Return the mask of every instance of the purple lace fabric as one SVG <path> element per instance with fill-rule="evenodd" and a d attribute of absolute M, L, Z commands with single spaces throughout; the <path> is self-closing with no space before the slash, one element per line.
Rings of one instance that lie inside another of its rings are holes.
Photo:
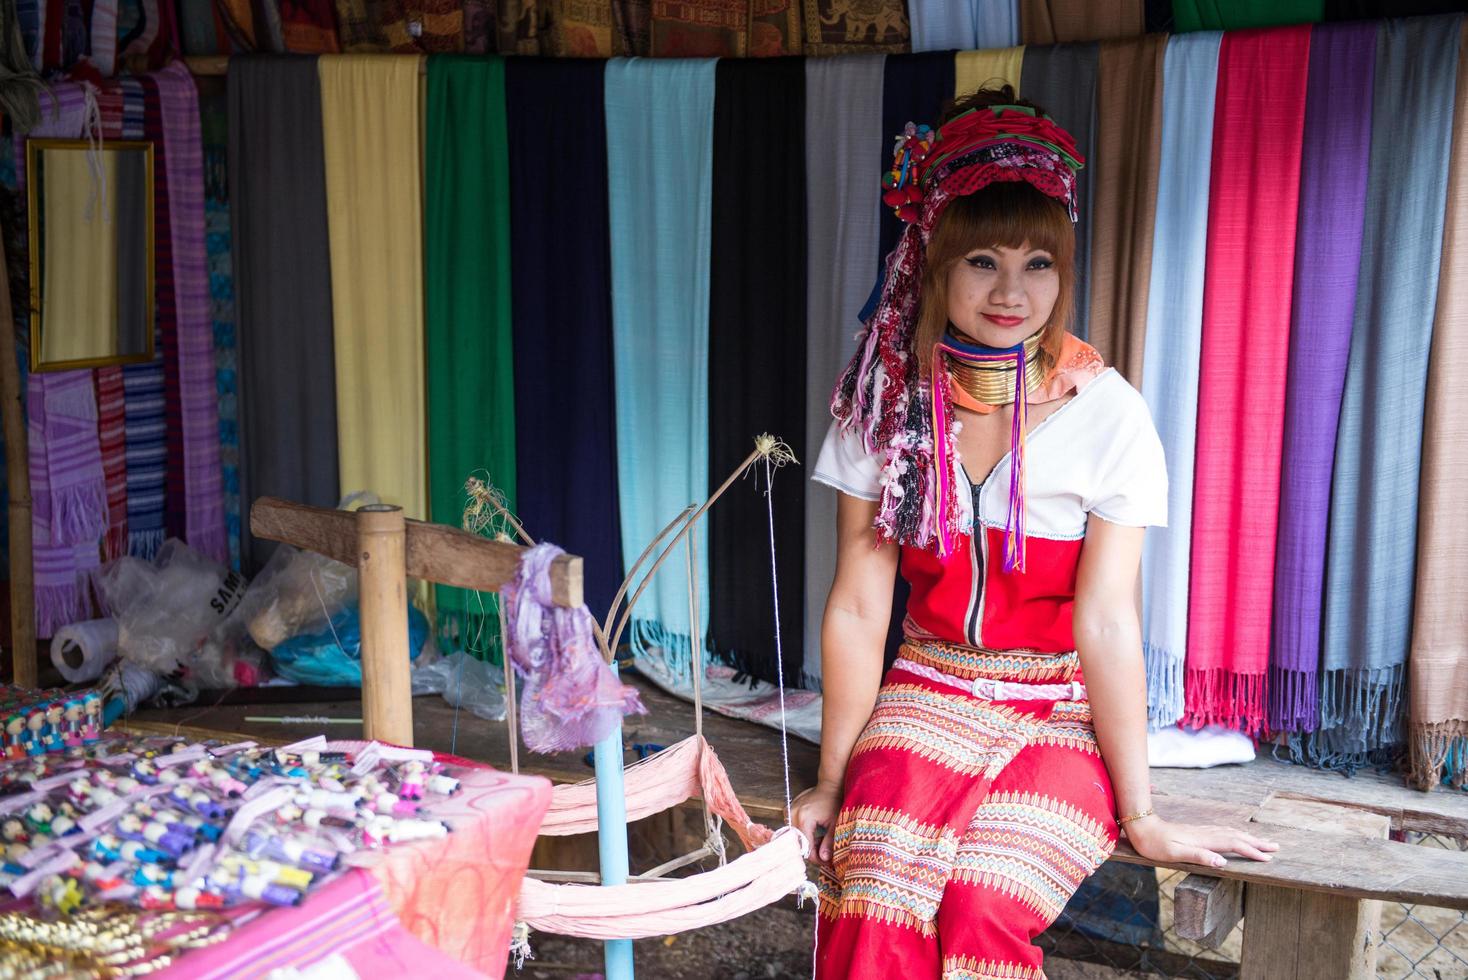
<path fill-rule="evenodd" d="M 611 667 L 602 658 L 593 631 L 593 619 L 587 607 L 565 608 L 552 604 L 549 567 L 564 550 L 552 544 L 540 544 L 525 552 L 514 580 L 503 588 L 500 599 L 506 604 L 507 649 L 513 666 L 524 682 L 520 705 L 521 730 L 529 750 L 541 753 L 564 751 L 595 745 L 616 728 L 627 713 L 646 713 L 636 690 L 620 682 Z"/>

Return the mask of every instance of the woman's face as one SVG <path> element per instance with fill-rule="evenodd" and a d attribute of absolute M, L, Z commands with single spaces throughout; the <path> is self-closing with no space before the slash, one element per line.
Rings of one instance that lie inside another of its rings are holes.
<path fill-rule="evenodd" d="M 998 247 L 974 249 L 953 263 L 947 278 L 947 309 L 949 321 L 960 337 L 974 343 L 1000 348 L 1012 347 L 1042 329 L 1049 320 L 1059 293 L 1060 281 L 1053 257 L 1048 251 L 1033 249 L 1026 243 L 1019 248 Z"/>

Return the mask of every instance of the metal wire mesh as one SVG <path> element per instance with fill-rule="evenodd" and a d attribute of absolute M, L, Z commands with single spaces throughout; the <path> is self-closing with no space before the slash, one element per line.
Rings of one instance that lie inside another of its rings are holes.
<path fill-rule="evenodd" d="M 1124 866 L 1110 863 L 1075 895 L 1058 922 L 1039 939 L 1048 959 L 1093 965 L 1106 971 L 1075 973 L 1076 977 L 1178 977 L 1193 980 L 1231 980 L 1238 977 L 1243 940 L 1243 922 L 1232 931 L 1218 949 L 1209 949 L 1178 936 L 1173 921 L 1173 894 L 1187 872 Z M 1387 902 L 1382 905 L 1377 975 L 1384 980 L 1460 980 L 1468 976 L 1468 912 L 1429 906 Z M 1422 846 L 1468 851 L 1468 839 L 1411 832 L 1404 839 Z"/>

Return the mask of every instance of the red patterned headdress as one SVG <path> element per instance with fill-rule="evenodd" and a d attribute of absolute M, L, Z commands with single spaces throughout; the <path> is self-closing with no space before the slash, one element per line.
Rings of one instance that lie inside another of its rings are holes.
<path fill-rule="evenodd" d="M 842 426 L 860 432 L 866 451 L 884 454 L 882 498 L 876 523 L 879 538 L 921 548 L 971 529 L 973 515 L 954 493 L 939 490 L 954 485 L 959 470 L 950 433 L 935 441 L 932 383 L 921 378 L 920 357 L 912 351 L 928 242 L 948 202 L 997 182 L 1024 182 L 1065 205 L 1073 223 L 1077 219 L 1076 176 L 1084 164 L 1071 135 L 1033 108 L 1013 104 L 976 108 L 951 119 L 935 133 L 928 127 L 909 124 L 896 140 L 893 168 L 883 176 L 883 200 L 908 224 L 889 258 L 879 301 L 868 322 L 857 353 L 841 377 L 833 394 L 832 413 Z M 938 398 L 949 399 L 945 385 L 939 385 Z M 952 411 L 936 413 L 938 418 L 953 419 Z"/>

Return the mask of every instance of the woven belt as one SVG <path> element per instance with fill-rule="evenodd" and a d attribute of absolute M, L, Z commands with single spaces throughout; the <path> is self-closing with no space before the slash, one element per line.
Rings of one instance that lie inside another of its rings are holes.
<path fill-rule="evenodd" d="M 1087 699 L 1086 688 L 1078 681 L 1046 684 L 1000 681 L 987 678 L 968 680 L 944 673 L 931 667 L 903 658 L 899 658 L 894 662 L 893 667 L 938 683 L 967 692 L 976 697 L 994 701 L 1040 700 L 1063 701 L 1082 701 Z"/>

